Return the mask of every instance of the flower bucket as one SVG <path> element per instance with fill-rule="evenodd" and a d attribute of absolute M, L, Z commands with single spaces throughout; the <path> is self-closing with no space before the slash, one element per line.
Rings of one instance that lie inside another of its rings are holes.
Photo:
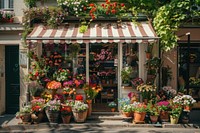
<path fill-rule="evenodd" d="M 73 112 L 72 110 L 75 122 L 80 123 L 85 122 L 85 121 L 87 117 L 87 110 L 83 111 L 77 111 L 73 110 Z"/>
<path fill-rule="evenodd" d="M 57 111 L 53 111 L 45 110 L 47 117 L 50 123 L 58 123 L 59 119 L 59 113 L 61 112 Z"/>
<path fill-rule="evenodd" d="M 71 119 L 71 115 L 62 115 L 61 117 L 64 124 L 69 124 Z"/>
<path fill-rule="evenodd" d="M 134 122 L 143 122 L 145 118 L 146 112 L 134 112 Z"/>
<path fill-rule="evenodd" d="M 174 117 L 170 115 L 170 123 L 173 124 L 177 124 L 179 119 L 179 117 Z"/>
<path fill-rule="evenodd" d="M 160 114 L 160 118 L 161 122 L 168 122 L 169 120 L 169 115 L 168 111 L 161 111 Z"/>

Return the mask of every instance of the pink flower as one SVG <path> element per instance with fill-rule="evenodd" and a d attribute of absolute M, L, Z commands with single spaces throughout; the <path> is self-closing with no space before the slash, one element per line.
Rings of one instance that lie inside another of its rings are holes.
<path fill-rule="evenodd" d="M 168 106 L 169 104 L 169 102 L 167 101 L 161 101 L 156 104 L 159 106 Z"/>

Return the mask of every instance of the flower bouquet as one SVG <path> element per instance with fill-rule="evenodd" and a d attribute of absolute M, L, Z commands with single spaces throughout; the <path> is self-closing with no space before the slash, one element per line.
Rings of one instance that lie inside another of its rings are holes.
<path fill-rule="evenodd" d="M 145 84 L 142 84 L 138 85 L 136 89 L 141 92 L 143 99 L 148 99 L 146 100 L 150 99 L 151 99 L 151 98 L 153 95 L 152 96 L 153 92 L 157 91 L 156 90 L 156 86 L 152 85 Z"/>
<path fill-rule="evenodd" d="M 100 85 L 92 84 L 90 84 L 86 83 L 83 88 L 84 92 L 86 96 L 87 101 L 88 100 L 92 100 L 96 97 L 100 90 L 101 92 L 102 88 Z"/>
<path fill-rule="evenodd" d="M 60 69 L 57 70 L 59 71 L 55 71 L 53 75 L 53 78 L 57 81 L 62 82 L 68 80 L 68 77 L 70 77 L 70 71 L 68 69 L 64 69 L 60 68 Z"/>
<path fill-rule="evenodd" d="M 61 83 L 54 80 L 49 82 L 48 82 L 46 86 L 47 89 L 50 89 L 54 90 L 58 89 L 62 87 Z"/>

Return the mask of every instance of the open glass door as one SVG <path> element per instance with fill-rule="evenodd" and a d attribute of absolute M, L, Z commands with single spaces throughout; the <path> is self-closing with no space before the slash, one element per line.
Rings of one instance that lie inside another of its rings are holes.
<path fill-rule="evenodd" d="M 94 84 L 101 84 L 103 88 L 102 90 L 97 96 L 94 102 L 95 102 L 93 105 L 93 111 L 102 112 L 109 112 L 110 110 L 109 106 L 108 108 L 108 103 L 113 101 L 117 102 L 118 95 L 117 90 L 117 65 L 115 65 L 114 61 L 117 57 L 118 44 L 105 44 L 101 43 L 99 44 L 90 44 L 89 49 L 90 53 L 89 58 L 89 74 L 90 82 Z"/>

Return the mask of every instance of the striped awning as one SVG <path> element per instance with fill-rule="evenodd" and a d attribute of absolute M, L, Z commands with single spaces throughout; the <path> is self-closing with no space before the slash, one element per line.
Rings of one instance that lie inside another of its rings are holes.
<path fill-rule="evenodd" d="M 155 33 L 155 32 L 152 27 L 148 22 L 142 22 L 138 24 L 135 24 L 131 22 L 113 23 L 97 23 L 93 22 L 88 26 L 88 30 L 86 32 L 82 33 L 79 32 L 81 25 L 77 23 L 70 23 L 62 27 L 58 27 L 57 29 L 51 29 L 46 27 L 42 25 L 35 26 L 33 30 L 27 37 L 27 41 L 32 42 L 53 43 L 116 43 L 120 42 L 133 43 L 138 42 L 138 43 L 154 41 L 158 38 Z"/>

